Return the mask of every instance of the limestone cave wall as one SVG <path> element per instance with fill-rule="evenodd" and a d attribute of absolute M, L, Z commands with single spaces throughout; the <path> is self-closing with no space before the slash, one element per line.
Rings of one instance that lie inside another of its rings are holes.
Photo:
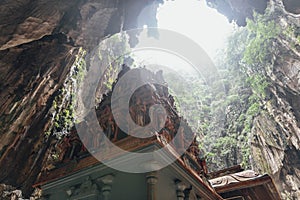
<path fill-rule="evenodd" d="M 0 182 L 22 190 L 25 196 L 29 196 L 32 192 L 32 186 L 41 170 L 48 153 L 47 149 L 52 143 L 52 137 L 45 137 L 45 132 L 49 129 L 51 114 L 50 109 L 54 99 L 63 85 L 70 71 L 80 47 L 88 51 L 92 50 L 100 40 L 123 29 L 130 29 L 146 24 L 156 24 L 156 9 L 159 1 L 143 0 L 131 0 L 127 1 L 111 0 L 55 0 L 51 1 L 41 0 L 34 1 L 26 0 L 15 1 L 9 0 L 0 1 L 0 103 L 0 164 L 1 168 L 0 175 Z M 149 17 L 138 23 L 140 12 Z M 151 4 L 153 9 L 143 9 Z M 136 40 L 132 35 L 132 41 Z"/>
<path fill-rule="evenodd" d="M 285 39 L 282 37 L 277 39 L 277 51 L 274 58 L 274 64 L 262 66 L 262 70 L 266 80 L 270 83 L 267 88 L 267 93 L 266 97 L 262 99 L 261 105 L 262 111 L 256 114 L 254 118 L 249 139 L 250 155 L 250 166 L 261 173 L 269 173 L 274 179 L 283 199 L 299 199 L 300 197 L 300 136 L 300 115 L 299 111 L 300 105 L 300 52 L 299 45 L 295 44 L 296 38 Z M 300 22 L 299 9 L 299 1 L 295 0 L 246 1 L 248 0 L 230 1 L 231 0 L 222 1 L 215 1 L 209 0 L 208 2 L 220 12 L 226 15 L 230 21 L 236 21 L 238 25 L 245 25 L 247 18 L 252 18 L 253 10 L 262 14 L 268 3 L 272 9 L 282 10 L 273 16 L 282 27 L 286 31 L 290 25 L 294 25 L 296 37 L 299 33 Z M 235 154 L 233 149 L 231 154 Z M 226 123 L 235 123 L 231 121 Z"/>
<path fill-rule="evenodd" d="M 261 172 L 271 174 L 279 189 L 283 199 L 300 199 L 300 190 L 299 186 L 300 182 L 300 125 L 299 121 L 300 91 L 300 76 L 299 72 L 300 68 L 299 56 L 287 46 L 281 46 L 281 55 L 285 56 L 271 67 L 266 69 L 267 78 L 272 82 L 268 88 L 269 92 L 268 96 L 263 102 L 263 110 L 259 115 L 254 118 L 250 141 L 251 145 L 252 163 L 254 168 Z"/>

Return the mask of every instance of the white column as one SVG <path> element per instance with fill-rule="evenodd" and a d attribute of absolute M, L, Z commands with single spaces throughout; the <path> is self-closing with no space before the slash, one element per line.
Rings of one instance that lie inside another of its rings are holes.
<path fill-rule="evenodd" d="M 182 182 L 180 180 L 176 180 L 175 182 L 176 188 L 177 200 L 184 200 L 185 195 L 184 194 L 184 190 L 186 189 L 186 185 Z"/>
<path fill-rule="evenodd" d="M 110 192 L 111 194 L 112 187 L 114 176 L 110 174 L 111 175 L 107 175 L 98 179 L 99 182 L 100 180 L 103 184 L 102 189 L 101 187 L 101 192 L 104 198 L 104 200 L 109 200 Z"/>
<path fill-rule="evenodd" d="M 147 185 L 147 200 L 157 200 L 157 185 L 156 185 L 158 180 L 157 175 L 157 173 L 155 172 L 150 172 L 146 175 Z"/>

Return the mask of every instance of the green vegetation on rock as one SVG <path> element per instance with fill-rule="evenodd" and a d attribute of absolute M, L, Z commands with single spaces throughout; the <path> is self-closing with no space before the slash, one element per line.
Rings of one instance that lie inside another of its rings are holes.
<path fill-rule="evenodd" d="M 264 15 L 255 13 L 252 21 L 248 19 L 246 27 L 242 27 L 236 28 L 235 32 L 229 37 L 227 46 L 218 57 L 217 66 L 219 69 L 224 90 L 215 89 L 214 85 L 220 84 L 220 79 L 214 81 L 209 85 L 210 91 L 205 93 L 199 98 L 205 103 L 201 105 L 200 120 L 200 135 L 203 141 L 203 147 L 206 151 L 206 154 L 209 166 L 213 169 L 219 169 L 240 163 L 244 168 L 251 168 L 251 159 L 252 155 L 250 142 L 253 134 L 253 130 L 254 120 L 263 113 L 266 113 L 265 109 L 265 105 L 269 98 L 270 91 L 269 91 L 272 81 L 268 75 L 276 62 L 280 58 L 279 53 L 280 44 L 281 40 L 287 41 L 291 44 L 297 45 L 299 35 L 295 27 L 288 25 L 283 26 L 276 14 L 277 10 L 267 9 Z M 220 110 L 225 113 L 220 115 Z M 204 99 L 210 99 L 206 102 Z"/>
<path fill-rule="evenodd" d="M 62 89 L 59 89 L 52 103 L 51 111 L 52 115 L 52 119 L 51 124 L 49 130 L 44 133 L 48 137 L 52 135 L 59 139 L 63 136 L 68 133 L 73 126 L 75 121 L 75 112 L 76 100 L 77 96 L 76 95 L 78 91 L 78 86 L 82 81 L 85 75 L 86 68 L 85 57 L 86 52 L 81 48 L 80 48 L 76 57 L 75 61 L 70 70 L 68 77 L 63 85 Z"/>

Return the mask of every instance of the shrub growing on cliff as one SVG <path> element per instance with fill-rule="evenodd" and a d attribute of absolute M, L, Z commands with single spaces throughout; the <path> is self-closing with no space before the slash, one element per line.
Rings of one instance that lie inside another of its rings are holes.
<path fill-rule="evenodd" d="M 262 67 L 261 65 L 268 63 L 272 58 L 274 51 L 274 42 L 281 32 L 281 29 L 277 22 L 273 18 L 272 20 L 271 14 L 267 11 L 266 15 L 260 15 L 254 12 L 254 20 L 247 20 L 247 24 L 246 28 L 248 33 L 246 40 L 246 46 L 245 51 L 243 55 L 243 61 L 249 66 L 253 68 Z"/>

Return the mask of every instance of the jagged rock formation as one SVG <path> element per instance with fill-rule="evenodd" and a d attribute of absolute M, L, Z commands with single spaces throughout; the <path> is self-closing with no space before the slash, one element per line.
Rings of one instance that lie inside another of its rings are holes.
<path fill-rule="evenodd" d="M 0 196 L 1 200 L 30 200 L 39 199 L 41 195 L 41 190 L 38 189 L 34 191 L 34 192 L 30 198 L 31 199 L 24 199 L 22 193 L 22 191 L 11 186 L 3 184 L 0 184 Z"/>
<path fill-rule="evenodd" d="M 261 14 L 264 13 L 265 9 L 267 8 L 267 4 L 271 2 L 273 3 L 275 2 L 279 3 L 285 7 L 286 11 L 296 14 L 300 14 L 300 2 L 296 0 L 207 0 L 207 4 L 211 7 L 217 9 L 218 11 L 226 16 L 230 22 L 234 21 L 240 26 L 245 26 L 246 24 L 246 18 L 252 19 L 253 17 L 253 13 L 254 11 Z"/>
<path fill-rule="evenodd" d="M 283 4 L 284 4 L 286 10 L 289 12 L 296 14 L 300 14 L 300 2 L 296 0 L 283 0 Z"/>
<path fill-rule="evenodd" d="M 278 57 L 283 56 L 277 59 L 273 66 L 266 68 L 266 76 L 271 83 L 268 88 L 269 94 L 267 98 L 263 101 L 263 110 L 254 120 L 253 128 L 251 131 L 252 135 L 251 144 L 251 149 L 253 157 L 254 167 L 262 172 L 266 172 L 272 174 L 282 193 L 284 199 L 300 199 L 300 190 L 299 186 L 300 180 L 300 119 L 299 111 L 300 93 L 300 76 L 299 72 L 300 68 L 300 63 L 299 46 L 294 48 L 289 45 L 291 42 L 279 39 L 279 52 Z M 286 22 L 293 20 L 288 17 L 281 19 Z"/>
<path fill-rule="evenodd" d="M 221 13 L 225 15 L 228 19 L 230 22 L 235 21 L 240 26 L 242 26 L 246 25 L 246 18 L 252 18 L 253 12 L 254 11 L 255 11 L 259 13 L 263 13 L 267 6 L 268 0 L 207 0 L 207 3 L 210 7 L 215 8 Z"/>
<path fill-rule="evenodd" d="M 1 132 L 0 139 L 0 164 L 1 168 L 0 181 L 18 188 L 27 196 L 32 192 L 32 186 L 43 165 L 44 160 L 48 153 L 47 149 L 51 143 L 52 137 L 45 137 L 45 132 L 49 129 L 51 114 L 50 109 L 54 99 L 63 85 L 70 71 L 79 47 L 89 50 L 93 49 L 101 39 L 122 29 L 134 28 L 139 25 L 156 23 L 155 15 L 157 2 L 145 0 L 116 1 L 106 0 L 97 1 L 91 0 L 61 1 L 46 1 L 42 0 L 34 1 L 23 0 L 19 1 L 0 1 L 0 52 L 1 96 L 0 105 L 1 123 L 0 128 Z M 149 15 L 150 17 L 138 24 L 138 17 L 140 13 L 147 6 L 153 8 L 144 10 L 144 15 Z M 134 36 L 130 36 L 132 40 L 136 40 Z"/>
<path fill-rule="evenodd" d="M 30 191 L 31 185 L 41 168 L 41 164 L 44 155 L 49 144 L 45 139 L 45 132 L 47 128 L 50 117 L 48 112 L 55 93 L 61 86 L 70 69 L 70 63 L 74 62 L 74 55 L 76 51 L 70 51 L 74 48 L 59 38 L 62 35 L 54 35 L 48 36 L 36 41 L 16 47 L 1 51 L 1 134 L 1 158 L 0 163 L 1 167 L 0 180 L 4 182 L 18 187 L 22 186 L 22 189 Z"/>
<path fill-rule="evenodd" d="M 151 1 L 141 1 L 131 0 L 126 2 L 121 2 L 116 0 L 112 1 L 105 0 L 101 1 L 86 0 L 66 1 L 48 1 L 42 0 L 31 2 L 33 1 L 24 0 L 16 2 L 7 0 L 0 3 L 1 9 L 0 19 L 1 19 L 0 29 L 2 30 L 0 34 L 0 51 L 5 49 L 40 39 L 44 36 L 59 33 L 66 34 L 76 45 L 88 48 L 93 48 L 95 44 L 105 36 L 119 32 L 122 28 L 125 30 L 135 28 L 144 24 L 155 26 L 156 20 L 155 16 L 157 5 L 162 2 L 157 0 L 153 6 Z M 141 14 L 148 17 L 143 20 L 138 22 L 140 11 L 145 11 Z M 143 10 L 147 6 L 153 9 Z"/>
<path fill-rule="evenodd" d="M 283 1 L 278 0 L 269 2 L 274 10 L 273 17 L 283 30 L 287 30 L 291 27 L 293 27 L 291 32 L 284 36 L 282 35 L 275 39 L 273 44 L 275 46 L 271 63 L 260 66 L 258 70 L 270 84 L 266 87 L 267 95 L 260 99 L 261 112 L 254 114 L 252 127 L 250 131 L 250 163 L 252 168 L 262 173 L 268 173 L 272 175 L 281 193 L 283 199 L 300 199 L 300 190 L 299 186 L 300 182 L 300 123 L 300 115 L 299 111 L 300 103 L 300 78 L 299 74 L 300 68 L 300 51 L 298 38 L 300 26 L 298 12 L 299 14 L 299 1 Z M 231 21 L 234 18 L 242 26 L 246 16 L 251 18 L 251 12 L 245 12 L 235 17 L 230 14 L 228 16 Z M 231 6 L 231 8 L 238 9 L 240 1 L 221 1 Z M 236 108 L 226 114 L 229 117 L 241 112 L 242 108 Z M 228 120 L 226 126 L 233 126 L 236 122 L 237 118 L 233 117 L 234 120 Z M 259 72 L 252 70 L 247 71 L 249 78 Z M 230 151 L 233 155 L 230 162 L 236 162 L 236 152 Z"/>

